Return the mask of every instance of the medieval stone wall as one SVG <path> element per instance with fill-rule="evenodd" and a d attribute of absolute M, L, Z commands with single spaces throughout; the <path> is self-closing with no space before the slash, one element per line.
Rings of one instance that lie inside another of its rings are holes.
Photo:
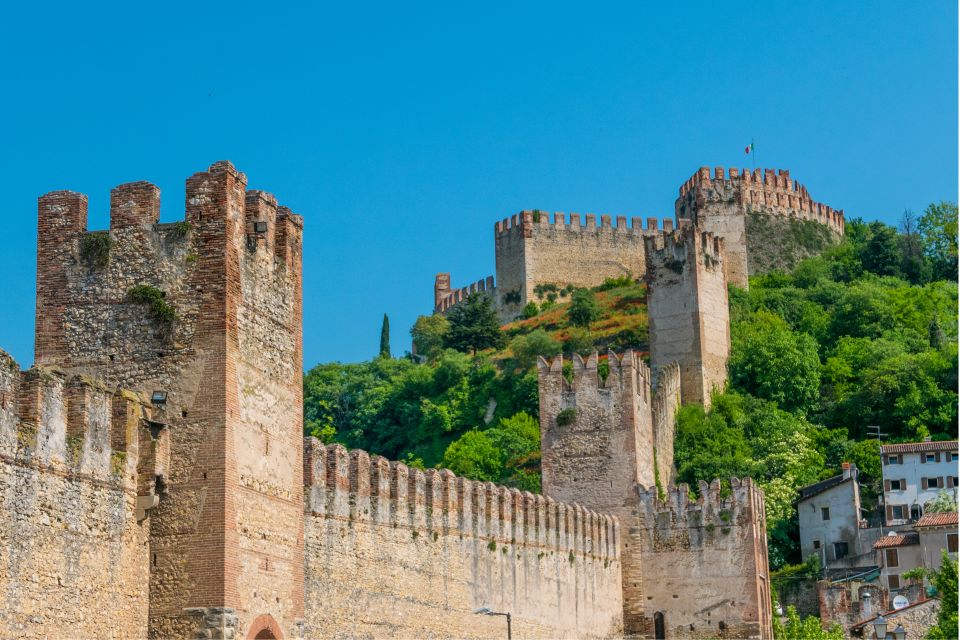
<path fill-rule="evenodd" d="M 644 581 L 644 631 L 650 638 L 655 636 L 659 624 L 668 638 L 772 638 L 772 620 L 763 495 L 750 479 L 732 478 L 730 496 L 722 495 L 720 480 L 700 484 L 697 501 L 689 501 L 689 486 L 682 484 L 668 489 L 665 500 L 660 499 L 656 488 L 640 489 L 639 530 L 644 573 L 657 579 Z"/>
<path fill-rule="evenodd" d="M 173 428 L 171 468 L 165 483 L 169 494 L 156 509 L 151 535 L 150 633 L 165 637 L 188 637 L 198 633 L 208 609 L 231 609 L 225 625 L 242 635 L 259 616 L 271 616 L 287 637 L 299 635 L 302 622 L 302 539 L 297 533 L 302 516 L 301 245 L 302 221 L 267 193 L 246 190 L 247 178 L 228 162 L 219 162 L 187 179 L 185 220 L 170 224 L 159 224 L 160 190 L 145 181 L 122 185 L 111 191 L 110 231 L 87 232 L 85 195 L 57 191 L 39 198 L 37 362 L 96 377 L 149 395 L 158 389 L 166 392 L 166 402 L 156 408 L 155 417 Z M 136 299 L 137 288 L 159 299 L 145 302 Z"/>
<path fill-rule="evenodd" d="M 511 613 L 514 638 L 613 638 L 621 632 L 621 576 L 619 556 L 620 525 L 615 518 L 504 487 L 457 478 L 450 471 L 418 470 L 359 451 L 348 451 L 339 445 L 325 446 L 311 438 L 304 439 L 306 570 L 306 635 L 313 638 L 363 637 L 500 638 L 506 635 L 504 617 L 474 614 L 479 607 Z"/>
<path fill-rule="evenodd" d="M 748 276 L 774 266 L 792 266 L 789 262 L 763 257 L 770 253 L 794 253 L 785 238 L 771 247 L 771 237 L 757 233 L 756 223 L 752 232 L 747 219 L 752 215 L 789 220 L 814 222 L 824 226 L 837 239 L 844 234 L 844 212 L 814 201 L 805 187 L 791 179 L 789 170 L 731 169 L 727 172 L 723 167 L 716 167 L 712 176 L 709 168 L 703 167 L 680 187 L 680 192 L 675 204 L 675 214 L 678 220 L 688 219 L 702 229 L 724 239 L 727 252 L 726 270 L 729 283 L 745 288 L 748 284 Z M 796 257 L 805 257 L 810 252 L 799 252 Z"/>
<path fill-rule="evenodd" d="M 149 431 L 142 418 L 149 412 L 135 395 L 113 391 L 82 377 L 68 378 L 56 370 L 36 369 L 21 373 L 13 359 L 0 350 L 0 636 L 24 638 L 73 637 L 127 638 L 146 637 L 149 581 L 149 507 L 154 504 L 155 477 L 166 473 L 167 430 Z"/>
<path fill-rule="evenodd" d="M 675 362 L 679 364 L 681 396 L 684 403 L 697 403 L 709 408 L 711 391 L 725 387 L 730 344 L 727 284 L 724 269 L 726 257 L 724 240 L 709 233 L 705 233 L 687 224 L 679 232 L 647 237 L 647 257 L 648 307 L 651 369 L 656 372 Z"/>

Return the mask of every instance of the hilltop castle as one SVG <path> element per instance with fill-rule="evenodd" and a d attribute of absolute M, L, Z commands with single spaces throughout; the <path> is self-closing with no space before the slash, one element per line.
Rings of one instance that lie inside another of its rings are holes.
<path fill-rule="evenodd" d="M 730 495 L 721 494 L 719 481 L 701 487 L 696 502 L 685 485 L 673 486 L 673 418 L 682 401 L 708 403 L 710 391 L 724 384 L 729 350 L 725 242 L 699 225 L 635 236 L 602 226 L 596 237 L 620 237 L 643 256 L 626 269 L 650 282 L 651 366 L 631 352 L 608 355 L 609 376 L 599 376 L 597 356 L 574 357 L 572 380 L 563 376 L 563 359 L 539 363 L 544 496 L 458 478 L 448 471 L 422 470 L 302 436 L 302 220 L 266 192 L 247 190 L 247 177 L 226 161 L 187 179 L 185 220 L 159 224 L 160 190 L 145 181 L 120 186 L 111 191 L 109 231 L 87 231 L 87 198 L 62 190 L 40 196 L 35 365 L 26 372 L 0 351 L 0 635 L 33 638 L 56 636 L 123 638 L 503 637 L 502 618 L 474 614 L 479 607 L 510 613 L 516 637 L 771 637 L 771 619 L 763 495 L 749 480 L 732 479 Z M 538 222 L 533 214 L 498 228 L 506 243 L 538 239 Z"/>
<path fill-rule="evenodd" d="M 648 271 L 645 240 L 690 225 L 723 238 L 726 251 L 726 277 L 730 283 L 746 289 L 749 275 L 791 265 L 841 238 L 844 232 L 844 213 L 812 200 L 806 187 L 792 180 L 789 171 L 725 169 L 717 166 L 713 174 L 704 166 L 681 186 L 675 205 L 675 219 L 647 218 L 645 228 L 641 218 L 620 216 L 601 215 L 599 227 L 595 214 L 586 214 L 584 225 L 579 214 L 549 213 L 529 209 L 495 224 L 494 235 L 496 275 L 462 288 L 453 289 L 449 272 L 436 275 L 434 286 L 434 311 L 445 312 L 474 292 L 491 296 L 503 322 L 515 319 L 528 302 L 543 302 L 542 286 L 593 287 L 607 279 L 625 276 L 640 278 Z"/>

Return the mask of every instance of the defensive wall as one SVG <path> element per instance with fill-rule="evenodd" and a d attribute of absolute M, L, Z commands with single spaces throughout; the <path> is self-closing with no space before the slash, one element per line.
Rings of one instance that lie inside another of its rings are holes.
<path fill-rule="evenodd" d="M 730 492 L 725 495 L 719 480 L 699 484 L 699 498 L 691 501 L 689 487 L 683 484 L 668 488 L 663 499 L 656 487 L 640 487 L 639 535 L 644 573 L 654 579 L 644 581 L 642 627 L 648 637 L 689 638 L 772 638 L 772 613 L 763 494 L 750 479 L 730 478 Z"/>
<path fill-rule="evenodd" d="M 479 607 L 511 613 L 514 638 L 614 638 L 622 632 L 621 571 L 619 557 L 620 526 L 616 518 L 525 492 L 457 477 L 449 471 L 419 470 L 374 455 L 304 439 L 306 574 L 306 636 L 311 637 L 374 637 L 493 638 L 506 636 L 504 618 L 474 614 Z"/>
<path fill-rule="evenodd" d="M 36 363 L 134 390 L 148 399 L 159 391 L 164 398 L 154 406 L 153 417 L 173 431 L 170 471 L 165 480 L 166 494 L 152 514 L 149 539 L 150 634 L 162 637 L 190 637 L 207 633 L 246 635 L 255 625 L 274 624 L 286 638 L 300 636 L 303 617 L 302 463 L 301 220 L 265 192 L 246 190 L 247 178 L 228 162 L 219 162 L 187 179 L 184 220 L 160 224 L 160 189 L 146 181 L 120 185 L 111 191 L 109 231 L 87 231 L 87 196 L 67 190 L 39 197 Z"/>
<path fill-rule="evenodd" d="M 169 463 L 169 429 L 149 421 L 150 410 L 137 394 L 108 388 L 81 376 L 68 377 L 55 369 L 35 368 L 22 372 L 12 358 L 0 350 L 0 637 L 44 638 L 59 634 L 75 637 L 125 638 L 146 637 L 149 587 L 149 513 L 158 500 Z"/>
<path fill-rule="evenodd" d="M 712 176 L 709 167 L 702 167 L 681 186 L 674 206 L 677 219 L 688 219 L 701 228 L 724 238 L 728 255 L 727 276 L 730 283 L 746 288 L 748 276 L 768 269 L 771 265 L 769 259 L 763 259 L 770 252 L 787 251 L 786 243 L 780 242 L 768 247 L 772 239 L 751 229 L 751 222 L 757 219 L 777 219 L 814 222 L 822 226 L 837 238 L 844 234 L 844 212 L 812 200 L 807 188 L 792 179 L 789 170 L 755 169 L 756 170 L 716 167 Z M 781 225 L 778 229 L 781 236 L 785 235 L 786 228 Z"/>

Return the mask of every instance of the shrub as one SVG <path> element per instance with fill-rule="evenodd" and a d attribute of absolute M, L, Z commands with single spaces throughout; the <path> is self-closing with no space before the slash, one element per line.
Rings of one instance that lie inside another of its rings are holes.
<path fill-rule="evenodd" d="M 630 286 L 634 284 L 634 281 L 630 273 L 616 278 L 606 278 L 602 284 L 594 288 L 597 291 L 606 291 L 612 289 Z"/>
<path fill-rule="evenodd" d="M 523 308 L 522 313 L 523 317 L 528 319 L 536 316 L 539 314 L 540 310 L 536 302 L 531 301 Z"/>
<path fill-rule="evenodd" d="M 568 313 L 568 318 L 570 323 L 575 326 L 582 327 L 589 327 L 589 325 L 600 317 L 600 309 L 592 292 L 586 289 L 577 289 L 572 296 L 572 301 Z"/>
<path fill-rule="evenodd" d="M 561 410 L 557 415 L 556 420 L 558 426 L 566 426 L 572 424 L 576 420 L 577 414 L 577 409 L 572 407 Z"/>
<path fill-rule="evenodd" d="M 128 291 L 128 297 L 132 302 L 149 305 L 151 315 L 155 320 L 166 323 L 172 322 L 176 316 L 174 308 L 165 299 L 167 293 L 149 285 L 139 285 L 132 288 Z"/>
<path fill-rule="evenodd" d="M 538 356 L 548 357 L 558 355 L 561 351 L 561 344 L 542 329 L 538 329 L 528 334 L 515 337 L 510 343 L 510 347 L 519 367 L 525 369 L 530 367 L 535 363 Z"/>
<path fill-rule="evenodd" d="M 112 241 L 107 233 L 88 233 L 82 239 L 80 245 L 80 257 L 90 265 L 96 267 L 103 267 L 107 265 L 109 260 L 109 253 L 112 245 Z"/>

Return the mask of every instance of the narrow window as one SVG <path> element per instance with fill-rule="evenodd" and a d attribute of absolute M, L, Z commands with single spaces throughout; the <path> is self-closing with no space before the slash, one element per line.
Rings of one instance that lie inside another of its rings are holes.
<path fill-rule="evenodd" d="M 955 452 L 950 454 L 951 456 L 951 461 L 958 461 L 958 459 L 960 459 L 957 452 Z"/>
<path fill-rule="evenodd" d="M 890 483 L 890 489 L 898 491 L 903 490 L 902 481 L 902 480 L 897 479 L 899 480 L 891 480 Z"/>
<path fill-rule="evenodd" d="M 847 556 L 849 552 L 848 546 L 848 542 L 835 542 L 834 545 L 835 559 L 839 560 Z"/>
<path fill-rule="evenodd" d="M 900 580 L 899 575 L 888 575 L 888 585 L 890 589 L 900 589 Z"/>
<path fill-rule="evenodd" d="M 927 453 L 925 456 L 925 459 L 927 463 L 931 463 L 935 462 L 935 454 L 931 453 Z"/>
<path fill-rule="evenodd" d="M 886 567 L 899 567 L 898 554 L 897 549 L 887 549 L 885 554 L 886 558 Z"/>
<path fill-rule="evenodd" d="M 947 548 L 948 552 L 953 553 L 958 552 L 958 533 L 947 533 Z"/>
<path fill-rule="evenodd" d="M 821 511 L 822 520 L 829 520 L 830 518 L 830 514 L 829 507 L 823 507 L 822 506 Z"/>
<path fill-rule="evenodd" d="M 813 548 L 816 549 L 820 549 L 821 545 L 821 544 L 820 540 L 814 540 L 813 543 Z"/>

